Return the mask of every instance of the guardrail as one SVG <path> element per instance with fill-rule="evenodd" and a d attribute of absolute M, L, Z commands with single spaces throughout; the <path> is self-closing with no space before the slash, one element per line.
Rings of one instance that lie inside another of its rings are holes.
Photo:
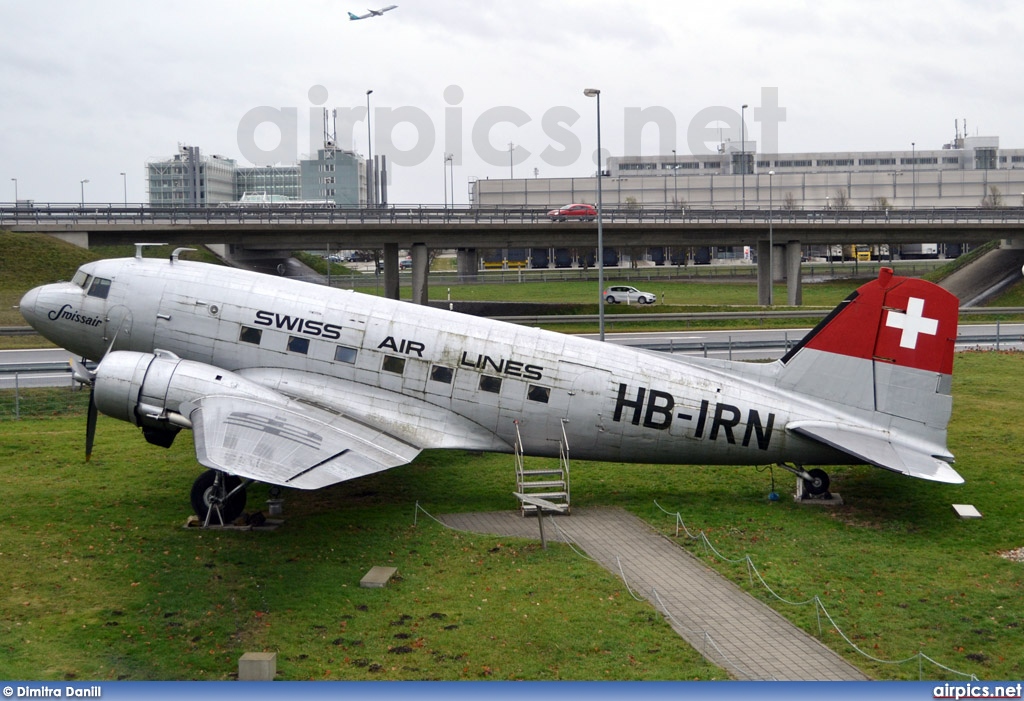
<path fill-rule="evenodd" d="M 701 354 L 706 357 L 711 353 L 728 353 L 730 360 L 733 352 L 754 351 L 778 351 L 782 354 L 791 350 L 804 337 L 790 339 L 787 334 L 781 339 L 769 339 L 749 341 L 741 340 L 734 340 L 730 337 L 723 341 L 689 341 L 673 339 L 657 342 L 646 342 L 639 344 L 630 344 L 631 347 L 670 353 Z M 991 347 L 998 351 L 1010 347 L 1020 347 L 1024 342 L 1024 334 L 1003 335 L 998 334 L 958 337 L 956 347 L 960 349 L 980 347 Z"/>
<path fill-rule="evenodd" d="M 832 307 L 791 310 L 718 312 L 620 314 L 605 314 L 605 322 L 682 321 L 696 321 L 786 318 L 821 319 L 831 311 Z M 543 315 L 495 316 L 494 319 L 507 322 L 527 325 L 577 323 L 598 323 L 600 318 L 598 314 L 589 315 Z M 1007 316 L 1024 315 L 1024 307 L 973 307 L 959 309 L 959 317 Z M 26 327 L 0 327 L 0 336 L 11 335 L 34 335 L 38 333 L 34 328 Z M 0 365 L 0 371 L 6 366 Z"/>
<path fill-rule="evenodd" d="M 80 224 L 128 225 L 249 224 L 289 223 L 308 224 L 435 224 L 456 225 L 501 224 L 552 224 L 545 207 L 458 208 L 429 206 L 354 207 L 313 204 L 290 204 L 242 205 L 227 203 L 202 207 L 170 207 L 142 204 L 131 205 L 51 203 L 0 207 L 0 226 Z M 602 221 L 609 224 L 649 223 L 738 224 L 767 225 L 769 219 L 777 224 L 847 225 L 1024 224 L 1024 207 L 986 208 L 870 209 L 732 209 L 637 207 L 606 207 L 602 209 Z M 577 222 L 594 227 L 592 222 Z"/>
<path fill-rule="evenodd" d="M 754 312 L 748 311 L 728 312 L 615 314 L 604 314 L 605 322 L 681 321 L 702 321 L 776 318 L 781 319 L 789 318 L 820 319 L 832 311 L 832 307 L 797 310 L 780 310 L 764 312 Z M 599 314 L 587 315 L 500 316 L 493 318 L 507 322 L 531 325 L 544 324 L 583 323 L 599 323 Z M 1024 307 L 991 307 L 989 308 L 964 308 L 959 310 L 960 316 L 975 316 L 1024 315 Z"/>
<path fill-rule="evenodd" d="M 802 332 L 798 337 L 790 338 L 788 332 L 784 332 L 783 337 L 778 339 L 735 340 L 730 336 L 723 340 L 698 340 L 692 341 L 677 339 L 657 340 L 623 344 L 635 348 L 673 353 L 702 354 L 706 356 L 711 352 L 724 352 L 762 350 L 776 350 L 789 351 L 806 335 Z M 997 331 L 997 334 L 959 335 L 955 343 L 959 348 L 990 347 L 1000 351 L 1005 347 L 1019 347 L 1024 345 L 1024 333 L 1004 334 Z M 68 362 L 12 363 L 0 364 L 0 374 L 9 376 L 66 373 L 70 375 L 72 371 Z M 95 370 L 97 364 L 90 361 L 85 364 L 88 369 Z"/>
<path fill-rule="evenodd" d="M 26 363 L 0 363 L 0 375 L 16 375 L 55 374 L 66 373 L 70 376 L 73 371 L 68 361 L 54 361 L 52 362 Z M 85 367 L 91 371 L 96 369 L 97 363 L 89 361 L 85 363 Z"/>

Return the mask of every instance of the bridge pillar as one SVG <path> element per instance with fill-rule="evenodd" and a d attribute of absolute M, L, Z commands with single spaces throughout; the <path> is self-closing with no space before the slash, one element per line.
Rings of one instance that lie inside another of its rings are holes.
<path fill-rule="evenodd" d="M 787 279 L 788 305 L 802 304 L 802 292 L 800 275 L 801 248 L 798 241 L 770 246 L 768 241 L 762 240 L 757 242 L 758 296 L 758 304 L 765 306 L 778 304 L 782 301 L 773 297 L 771 285 L 781 279 Z M 801 300 L 794 303 L 794 299 Z"/>
<path fill-rule="evenodd" d="M 383 251 L 383 259 L 384 297 L 389 299 L 400 300 L 399 268 L 398 263 L 398 244 L 384 244 Z"/>
<path fill-rule="evenodd" d="M 412 300 L 414 304 L 427 305 L 428 301 L 429 253 L 427 246 L 421 243 L 412 244 L 410 251 L 412 266 Z"/>
<path fill-rule="evenodd" d="M 473 282 L 477 281 L 478 267 L 477 253 L 476 249 L 465 249 L 461 248 L 457 250 L 457 269 L 458 277 L 460 282 Z"/>
<path fill-rule="evenodd" d="M 799 241 L 791 241 L 786 244 L 785 257 L 787 288 L 787 303 L 791 306 L 802 306 L 802 280 L 801 275 L 802 247 Z"/>
<path fill-rule="evenodd" d="M 770 270 L 771 248 L 768 241 L 764 240 L 757 241 L 757 271 L 758 293 L 758 304 L 764 306 L 768 305 L 774 300 L 771 300 L 771 287 L 773 276 Z"/>

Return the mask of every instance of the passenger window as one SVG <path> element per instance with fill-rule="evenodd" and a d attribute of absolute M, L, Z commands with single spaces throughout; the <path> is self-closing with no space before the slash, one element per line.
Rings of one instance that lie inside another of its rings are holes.
<path fill-rule="evenodd" d="M 405 358 L 393 356 L 385 356 L 382 367 L 384 371 L 400 374 L 404 373 Z"/>
<path fill-rule="evenodd" d="M 443 383 L 450 384 L 452 383 L 454 373 L 452 369 L 447 367 L 434 365 L 431 370 L 431 380 Z"/>
<path fill-rule="evenodd" d="M 358 353 L 357 349 L 344 346 L 336 346 L 334 357 L 335 361 L 353 364 L 356 362 Z"/>
<path fill-rule="evenodd" d="M 287 347 L 288 351 L 307 355 L 309 347 L 309 339 L 301 337 L 289 336 Z"/>
<path fill-rule="evenodd" d="M 481 391 L 493 393 L 500 393 L 502 382 L 501 378 L 486 375 L 482 375 L 479 382 L 479 387 Z"/>
<path fill-rule="evenodd" d="M 111 281 L 108 279 L 98 278 L 94 278 L 87 293 L 89 296 L 106 299 L 108 295 Z"/>
<path fill-rule="evenodd" d="M 239 337 L 239 341 L 257 345 L 261 342 L 262 329 L 246 326 L 242 326 Z"/>
<path fill-rule="evenodd" d="M 544 387 L 533 385 L 529 385 L 527 398 L 532 401 L 543 403 L 548 403 L 550 395 L 550 389 Z"/>

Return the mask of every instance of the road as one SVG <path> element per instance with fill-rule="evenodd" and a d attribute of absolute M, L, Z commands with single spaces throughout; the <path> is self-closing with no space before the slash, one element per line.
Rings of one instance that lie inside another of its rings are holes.
<path fill-rule="evenodd" d="M 754 361 L 773 360 L 780 357 L 808 333 L 807 327 L 786 329 L 674 332 L 628 333 L 606 333 L 606 342 L 659 351 L 719 358 Z M 0 389 L 69 385 L 72 381 L 67 363 L 72 354 L 62 349 L 0 350 Z M 957 350 L 981 349 L 1024 350 L 1024 323 L 984 323 L 959 326 Z M 596 339 L 598 334 L 583 334 L 588 338 Z"/>
<path fill-rule="evenodd" d="M 68 361 L 72 356 L 68 351 L 61 349 L 21 349 L 17 350 L 0 350 L 0 390 L 17 387 L 22 388 L 64 386 L 72 384 L 70 368 Z M 45 370 L 35 369 L 48 365 L 53 367 Z"/>
<path fill-rule="evenodd" d="M 704 330 L 689 332 L 624 333 L 605 334 L 608 342 L 666 352 L 741 360 L 773 360 L 779 358 L 790 348 L 800 341 L 810 330 L 806 328 L 739 330 L 722 331 Z M 1024 323 L 985 323 L 981 324 L 960 325 L 957 343 L 957 350 L 966 350 L 976 348 L 996 348 L 1004 350 L 1024 350 Z M 585 334 L 587 338 L 598 339 L 598 334 Z"/>

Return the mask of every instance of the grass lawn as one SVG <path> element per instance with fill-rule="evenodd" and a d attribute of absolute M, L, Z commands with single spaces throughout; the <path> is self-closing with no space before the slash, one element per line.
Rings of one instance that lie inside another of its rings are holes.
<path fill-rule="evenodd" d="M 247 650 L 277 651 L 281 679 L 720 679 L 725 677 L 678 638 L 650 605 L 634 601 L 616 577 L 564 547 L 453 532 L 420 515 L 414 525 L 417 502 L 432 513 L 513 508 L 513 457 L 433 451 L 404 467 L 316 492 L 286 492 L 284 526 L 270 533 L 184 529 L 190 484 L 198 472 L 187 431 L 169 451 L 147 445 L 133 427 L 101 416 L 93 462 L 83 463 L 83 416 L 0 421 L 0 469 L 9 497 L 0 517 L 0 676 L 9 679 L 228 679 L 237 669 L 237 658 Z M 680 513 L 691 531 L 701 531 L 730 560 L 748 556 L 777 595 L 794 602 L 817 596 L 843 633 L 865 653 L 883 660 L 912 660 L 904 664 L 880 664 L 857 652 L 824 620 L 820 639 L 875 679 L 917 679 L 919 651 L 944 666 L 985 679 L 1024 678 L 1024 565 L 999 554 L 1024 545 L 1021 413 L 1024 409 L 1024 354 L 968 352 L 956 359 L 950 446 L 966 485 L 937 485 L 864 466 L 831 468 L 833 487 L 847 503 L 834 509 L 800 507 L 787 498 L 794 478 L 775 470 L 779 502 L 767 500 L 773 477 L 763 468 L 660 466 L 573 462 L 573 504 L 579 506 L 614 505 L 629 509 L 674 538 L 676 520 L 661 509 Z M 785 605 L 750 578 L 746 565 L 724 562 L 684 535 L 678 542 L 815 636 L 820 629 L 815 607 Z M 372 565 L 397 566 L 400 578 L 385 589 L 360 589 L 357 582 Z M 954 517 L 951 503 L 975 504 L 985 518 L 965 522 Z M 959 679 L 940 667 L 924 662 L 925 679 Z M 261 508 L 267 489 L 257 485 L 250 495 L 250 508 Z"/>

